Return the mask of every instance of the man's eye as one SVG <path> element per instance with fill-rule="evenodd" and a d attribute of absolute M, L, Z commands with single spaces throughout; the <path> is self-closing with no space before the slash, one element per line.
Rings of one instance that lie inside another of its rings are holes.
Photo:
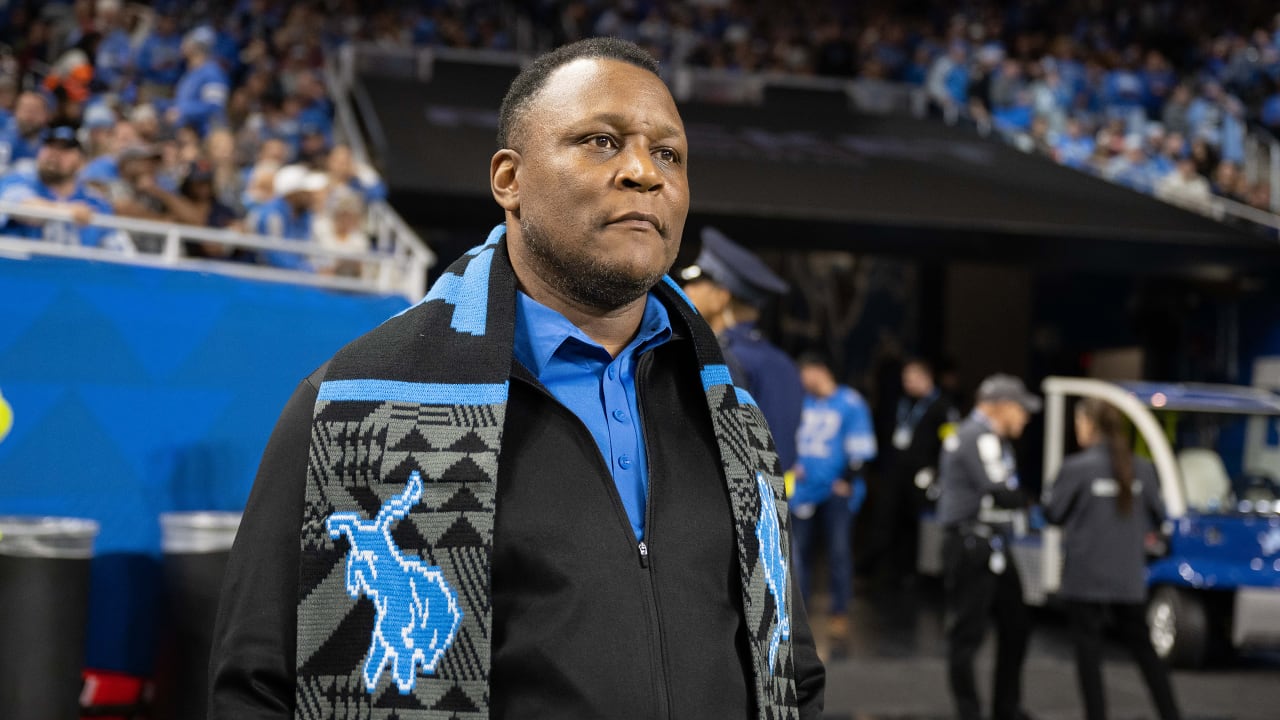
<path fill-rule="evenodd" d="M 596 135 L 588 139 L 588 143 L 592 146 L 601 149 L 612 149 L 617 147 L 616 142 L 610 136 L 604 135 Z"/>
<path fill-rule="evenodd" d="M 667 148 L 662 148 L 655 152 L 662 162 L 673 164 L 679 162 L 679 157 L 674 150 Z"/>

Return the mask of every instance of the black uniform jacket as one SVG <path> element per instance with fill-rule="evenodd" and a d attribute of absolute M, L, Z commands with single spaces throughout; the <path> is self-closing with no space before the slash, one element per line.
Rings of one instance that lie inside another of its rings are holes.
<path fill-rule="evenodd" d="M 1158 480 L 1152 464 L 1140 458 L 1133 458 L 1135 475 L 1132 506 L 1129 514 L 1122 514 L 1117 506 L 1118 486 L 1111 468 L 1110 456 L 1105 444 L 1099 444 L 1065 459 L 1058 477 L 1049 491 L 1045 511 L 1046 520 L 1063 528 L 1063 575 L 1059 594 L 1062 598 L 1101 602 L 1141 603 L 1146 597 L 1144 536 L 1161 525 L 1164 513 Z"/>
<path fill-rule="evenodd" d="M 636 378 L 650 472 L 645 562 L 609 471 L 588 428 L 514 362 L 498 477 L 492 569 L 493 613 L 491 708 L 493 718 L 627 719 L 678 718 L 700 720 L 754 717 L 752 676 L 729 500 L 699 374 L 686 340 L 678 337 L 642 356 Z M 267 446 L 229 564 L 218 618 L 211 669 L 212 720 L 250 720 L 293 716 L 299 536 L 313 407 L 323 367 L 297 387 Z M 801 718 L 820 717 L 825 678 L 799 595 L 792 581 L 792 637 Z"/>

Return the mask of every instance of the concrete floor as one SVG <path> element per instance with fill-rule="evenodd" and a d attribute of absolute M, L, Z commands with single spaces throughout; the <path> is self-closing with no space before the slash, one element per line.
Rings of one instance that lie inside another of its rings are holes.
<path fill-rule="evenodd" d="M 863 589 L 855 599 L 851 613 L 851 632 L 845 653 L 832 648 L 825 636 L 825 597 L 815 595 L 811 617 L 820 652 L 827 661 L 826 719 L 831 720 L 949 720 L 954 716 L 946 682 L 945 648 L 939 586 L 926 581 L 911 590 L 877 594 Z M 1227 666 L 1198 671 L 1174 671 L 1173 684 L 1185 720 L 1280 720 L 1280 653 L 1245 655 Z M 1061 612 L 1037 609 L 1034 615 L 1036 623 L 1024 672 L 1024 705 L 1036 720 L 1077 720 L 1083 717 L 1068 630 Z M 1109 648 L 1105 675 L 1110 720 L 1156 719 L 1140 674 L 1122 649 L 1114 645 Z M 979 657 L 979 689 L 989 690 L 992 659 L 990 640 Z"/>

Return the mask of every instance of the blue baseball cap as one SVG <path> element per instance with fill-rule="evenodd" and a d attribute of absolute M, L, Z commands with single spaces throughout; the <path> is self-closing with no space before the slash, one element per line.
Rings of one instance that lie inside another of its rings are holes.
<path fill-rule="evenodd" d="M 714 227 L 706 227 L 701 232 L 702 248 L 694 264 L 684 268 L 677 274 L 680 282 L 690 282 L 700 279 L 708 279 L 724 287 L 737 299 L 758 307 L 764 305 L 772 296 L 787 292 L 789 286 L 752 252 L 735 243 Z"/>
<path fill-rule="evenodd" d="M 49 145 L 54 144 L 60 145 L 65 148 L 82 149 L 77 135 L 76 130 L 68 126 L 60 126 L 46 131 L 42 137 L 43 144 Z"/>
<path fill-rule="evenodd" d="M 183 39 L 183 43 L 192 43 L 197 44 L 207 49 L 213 48 L 216 43 L 216 34 L 210 27 L 202 25 L 193 29 L 186 34 Z"/>
<path fill-rule="evenodd" d="M 83 125 L 89 129 L 101 129 L 113 127 L 116 124 L 117 118 L 113 110 L 108 106 L 102 103 L 97 103 L 89 106 L 84 112 Z"/>

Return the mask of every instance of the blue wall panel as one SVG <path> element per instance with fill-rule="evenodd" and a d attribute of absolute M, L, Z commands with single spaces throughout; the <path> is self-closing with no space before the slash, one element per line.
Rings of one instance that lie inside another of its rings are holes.
<path fill-rule="evenodd" d="M 88 665 L 147 674 L 156 644 L 151 619 L 158 603 L 159 513 L 174 510 L 241 510 L 251 487 L 258 460 L 280 409 L 298 382 L 345 343 L 408 306 L 402 298 L 362 296 L 219 276 L 54 259 L 0 260 L 0 392 L 13 414 L 12 429 L 0 442 L 0 514 L 48 514 L 93 518 L 102 524 L 95 551 Z"/>

